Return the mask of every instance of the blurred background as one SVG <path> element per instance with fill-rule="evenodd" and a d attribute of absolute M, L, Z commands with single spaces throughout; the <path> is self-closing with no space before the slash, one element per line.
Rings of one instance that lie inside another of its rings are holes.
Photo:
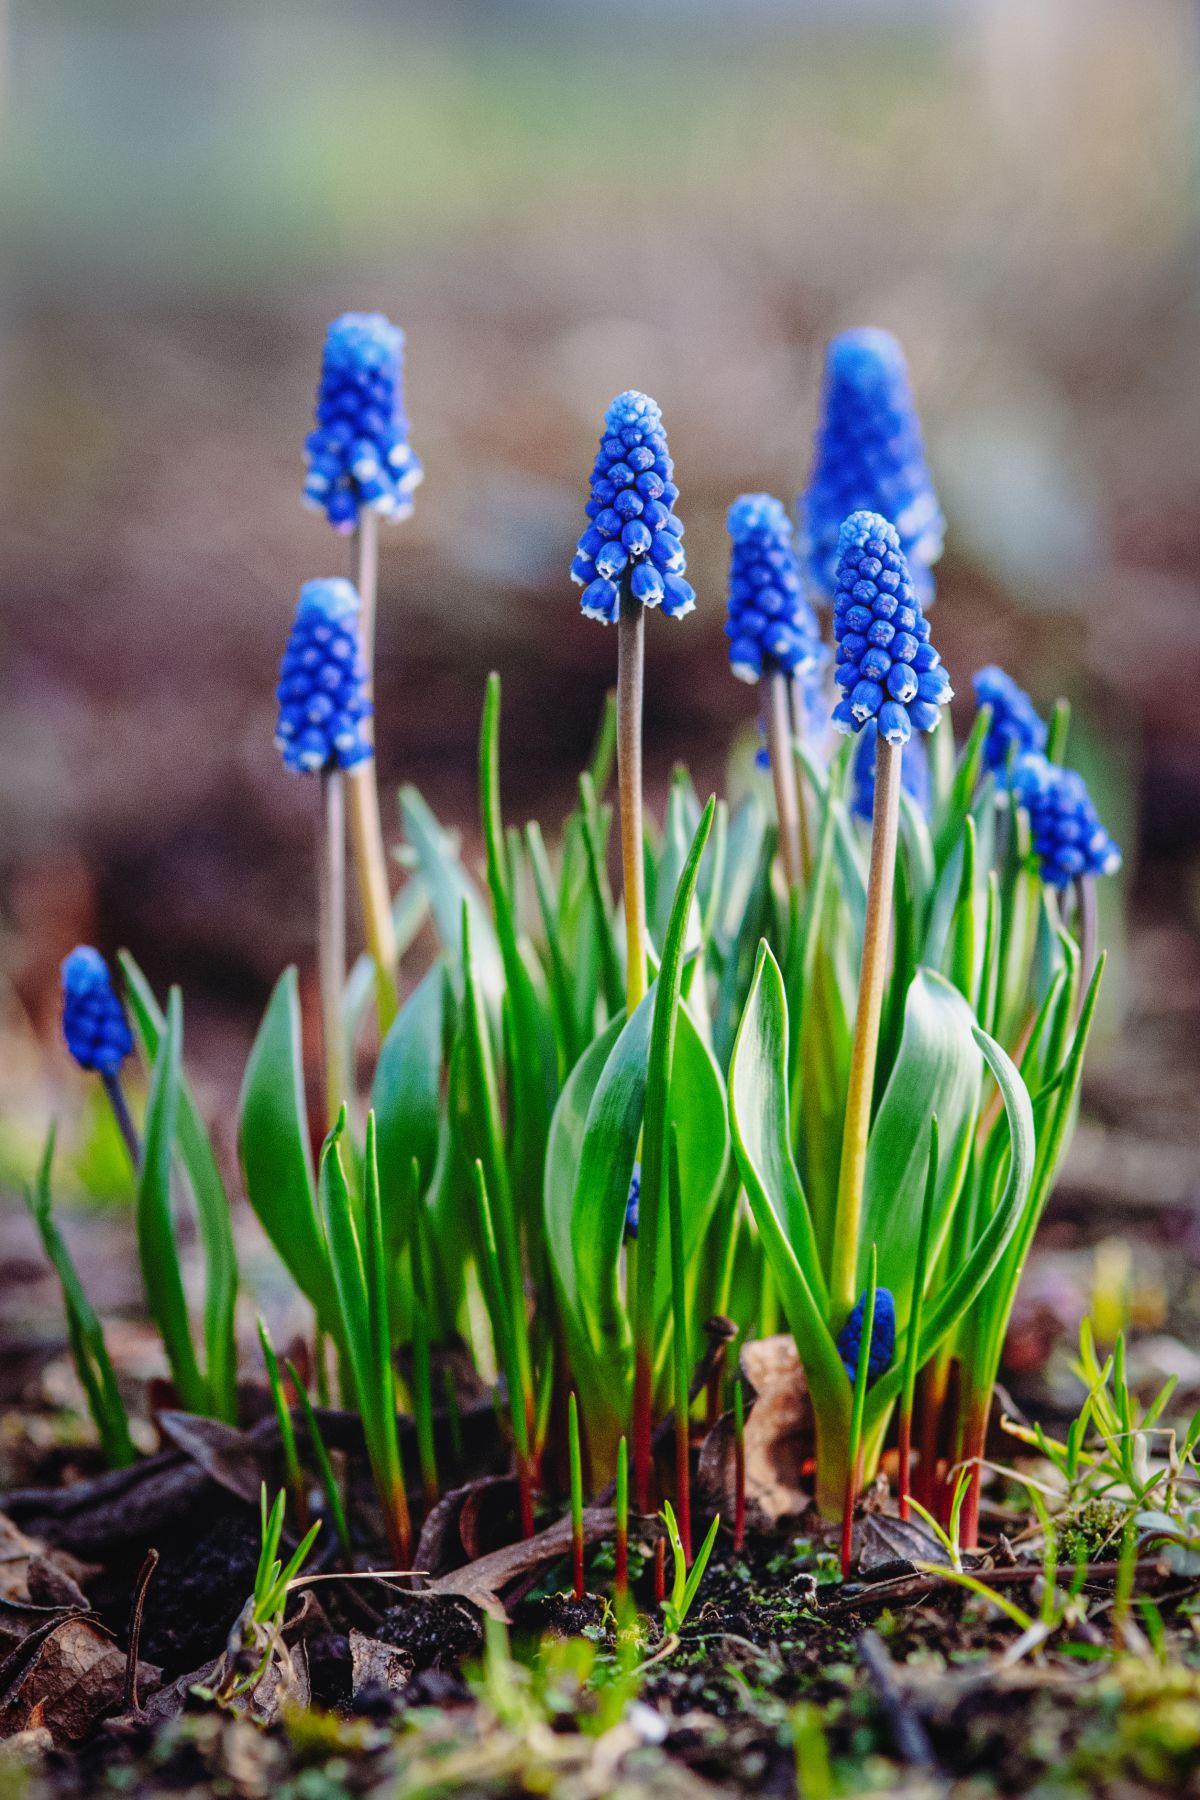
<path fill-rule="evenodd" d="M 210 1106 L 229 1107 L 264 995 L 286 957 L 309 957 L 313 787 L 284 773 L 272 745 L 276 669 L 300 581 L 347 569 L 347 544 L 298 503 L 324 326 L 343 309 L 382 309 L 408 331 L 408 412 L 426 475 L 411 521 L 383 531 L 379 746 L 385 797 L 406 778 L 473 844 L 476 726 L 486 670 L 502 670 L 507 816 L 565 812 L 616 662 L 613 636 L 581 618 L 568 572 L 600 421 L 612 393 L 636 385 L 661 401 L 677 466 L 697 613 L 650 627 L 647 762 L 655 805 L 677 758 L 713 785 L 755 702 L 728 674 L 722 637 L 728 501 L 748 487 L 793 497 L 806 480 L 824 340 L 853 323 L 889 326 L 906 344 L 949 531 L 935 629 L 969 722 L 971 671 L 998 659 L 1047 707 L 1063 691 L 1077 706 L 1071 746 L 1128 858 L 1108 929 L 1122 947 L 1073 1176 L 1079 1191 L 1181 1206 L 1196 1196 L 1200 995 L 1200 371 L 1199 24 L 1188 0 L 611 0 L 437 1 L 13 0 L 1 8 L 0 308 L 0 1171 L 10 1184 L 29 1164 L 50 1113 L 83 1105 L 57 1044 L 57 962 L 78 939 L 131 946 L 160 989 L 177 978 L 187 990 L 189 1061 Z M 93 1189 L 121 1180 L 116 1148 L 86 1176 Z"/>

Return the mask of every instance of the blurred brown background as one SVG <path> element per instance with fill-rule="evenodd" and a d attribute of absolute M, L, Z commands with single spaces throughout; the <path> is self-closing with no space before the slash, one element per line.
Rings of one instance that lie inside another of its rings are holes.
<path fill-rule="evenodd" d="M 14 0 L 3 17 L 0 320 L 0 970 L 6 1000 L 4 1110 L 42 1081 L 54 1036 L 57 961 L 78 937 L 130 945 L 157 982 L 184 980 L 190 1048 L 227 1095 L 268 983 L 310 941 L 311 784 L 283 773 L 272 745 L 275 672 L 300 581 L 346 568 L 346 543 L 299 505 L 301 457 L 326 321 L 346 308 L 383 309 L 408 331 L 408 405 L 426 477 L 410 522 L 383 532 L 379 740 L 384 787 L 410 778 L 469 839 L 475 804 L 475 733 L 485 671 L 503 671 L 506 812 L 565 811 L 615 660 L 613 637 L 581 617 L 567 575 L 603 406 L 623 386 L 647 388 L 664 406 L 699 609 L 684 625 L 651 621 L 647 755 L 655 795 L 677 757 L 712 784 L 755 702 L 724 664 L 725 508 L 737 491 L 765 486 L 790 500 L 806 479 L 823 340 L 849 323 L 886 324 L 906 343 L 948 524 L 935 631 L 969 718 L 971 670 L 997 658 L 1047 704 L 1062 690 L 1077 702 L 1074 758 L 1086 766 L 1136 874 L 1137 959 L 1190 1033 L 1199 986 L 1193 921 L 1200 780 L 1200 381 L 1196 181 L 1200 29 L 1186 0 L 864 0 L 446 4 Z"/>

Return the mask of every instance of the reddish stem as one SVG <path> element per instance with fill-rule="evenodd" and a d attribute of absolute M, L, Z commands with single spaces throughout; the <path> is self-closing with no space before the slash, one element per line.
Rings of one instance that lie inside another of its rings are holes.
<path fill-rule="evenodd" d="M 632 1429 L 634 1457 L 634 1496 L 636 1510 L 643 1515 L 650 1512 L 650 1483 L 652 1452 L 651 1396 L 652 1374 L 650 1357 L 640 1346 L 636 1354 Z"/>
<path fill-rule="evenodd" d="M 573 1571 L 574 1597 L 577 1602 L 582 1602 L 585 1594 L 584 1577 L 584 1540 L 581 1522 L 573 1526 Z"/>
<path fill-rule="evenodd" d="M 665 1598 L 665 1539 L 660 1536 L 656 1543 L 654 1561 L 654 1598 L 656 1606 L 661 1607 Z"/>
<path fill-rule="evenodd" d="M 849 1578 L 852 1556 L 852 1537 L 855 1501 L 861 1484 L 862 1472 L 862 1454 L 860 1449 L 848 1478 L 843 1513 L 841 1545 L 841 1573 L 843 1581 Z"/>
<path fill-rule="evenodd" d="M 390 1552 L 396 1569 L 407 1569 L 411 1565 L 412 1549 L 412 1531 L 406 1493 L 400 1484 L 393 1488 L 385 1522 Z"/>
<path fill-rule="evenodd" d="M 519 1506 L 522 1536 L 529 1539 L 534 1535 L 533 1486 L 533 1477 L 531 1461 L 528 1457 L 518 1457 L 517 1473 Z"/>
<path fill-rule="evenodd" d="M 909 1521 L 910 1515 L 912 1437 L 912 1415 L 907 1409 L 901 1412 L 898 1422 L 898 1472 L 897 1483 L 899 1516 L 902 1521 Z"/>
<path fill-rule="evenodd" d="M 966 1422 L 963 1437 L 963 1460 L 971 1463 L 968 1484 L 960 1515 L 960 1541 L 964 1549 L 975 1549 L 978 1545 L 982 1471 L 981 1462 L 985 1449 L 990 1400 L 973 1408 Z"/>

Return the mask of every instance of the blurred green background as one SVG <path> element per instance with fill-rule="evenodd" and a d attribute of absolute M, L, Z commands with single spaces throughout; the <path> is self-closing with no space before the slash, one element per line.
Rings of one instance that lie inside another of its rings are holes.
<path fill-rule="evenodd" d="M 1200 979 L 1193 920 L 1200 788 L 1200 427 L 1197 11 L 1185 0 L 1000 0 L 542 4 L 121 0 L 13 0 L 0 14 L 3 127 L 0 287 L 0 957 L 5 1011 L 0 1108 L 38 1131 L 65 1074 L 55 1048 L 58 960 L 77 939 L 130 944 L 156 981 L 183 979 L 189 996 L 189 1056 L 227 1096 L 267 983 L 311 942 L 311 785 L 283 773 L 271 744 L 277 663 L 300 581 L 346 568 L 346 544 L 298 503 L 323 327 L 345 308 L 382 309 L 408 330 L 408 405 L 426 476 L 411 522 L 383 531 L 379 742 L 384 781 L 414 779 L 471 844 L 477 713 L 488 668 L 505 677 L 505 799 L 510 818 L 566 810 L 616 658 L 612 635 L 581 619 L 567 575 L 600 419 L 613 392 L 637 385 L 659 398 L 671 437 L 699 609 L 685 624 L 651 621 L 647 729 L 652 796 L 679 757 L 716 783 L 733 733 L 753 722 L 754 697 L 729 677 L 724 655 L 725 507 L 740 490 L 766 486 L 790 501 L 806 479 L 823 340 L 851 323 L 890 326 L 906 343 L 949 530 L 936 616 L 937 637 L 969 719 L 971 670 L 1000 659 L 1046 704 L 1064 690 L 1078 703 L 1075 749 L 1129 853 L 1141 952 L 1172 1025 L 1149 1065 L 1183 1073 L 1171 1031 L 1194 1038 Z M 1147 1079 L 1146 1104 L 1169 1110 L 1175 1089 Z"/>

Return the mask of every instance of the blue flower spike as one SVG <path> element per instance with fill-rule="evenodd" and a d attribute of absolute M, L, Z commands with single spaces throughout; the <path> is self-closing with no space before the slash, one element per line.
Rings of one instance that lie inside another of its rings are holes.
<path fill-rule="evenodd" d="M 424 472 L 409 443 L 409 424 L 404 412 L 403 379 L 404 333 L 381 314 L 347 313 L 332 322 L 326 336 L 315 413 L 315 427 L 306 440 L 305 504 L 323 512 L 336 530 L 346 535 L 354 531 L 361 511 L 369 509 L 394 522 L 412 513 L 412 494 Z"/>
<path fill-rule="evenodd" d="M 140 1164 L 140 1140 L 126 1101 L 120 1078 L 121 1067 L 133 1050 L 133 1036 L 124 1009 L 103 956 L 94 947 L 79 945 L 61 963 L 63 1035 L 69 1052 L 80 1068 L 99 1075 L 135 1171 Z"/>
<path fill-rule="evenodd" d="M 659 406 L 648 396 L 632 389 L 616 397 L 607 410 L 601 444 L 592 471 L 590 496 L 586 509 L 590 523 L 579 540 L 571 571 L 572 579 L 584 588 L 580 607 L 585 616 L 610 624 L 618 620 L 623 591 L 647 607 L 661 607 L 665 615 L 681 619 L 695 607 L 695 591 L 684 578 L 683 524 L 674 511 L 678 493 Z"/>
<path fill-rule="evenodd" d="M 727 522 L 732 544 L 726 634 L 730 641 L 730 660 L 734 676 L 752 684 L 766 672 L 777 670 L 792 678 L 818 665 L 822 652 L 818 621 L 806 599 L 790 521 L 783 503 L 768 494 L 743 494 L 730 507 Z"/>
<path fill-rule="evenodd" d="M 1030 753 L 1018 760 L 1013 773 L 1012 792 L 1029 813 L 1033 849 L 1044 881 L 1051 886 L 1064 889 L 1080 877 L 1112 875 L 1121 868 L 1122 854 L 1100 819 L 1081 774 L 1051 763 L 1041 753 Z"/>
<path fill-rule="evenodd" d="M 977 707 L 990 706 L 992 715 L 984 748 L 985 767 L 999 774 L 1005 772 L 1011 756 L 1044 752 L 1048 739 L 1048 727 L 1038 714 L 1029 696 L 1004 670 L 992 664 L 977 671 L 972 680 Z"/>
<path fill-rule="evenodd" d="M 879 1286 L 876 1290 L 867 1376 L 868 1388 L 890 1367 L 895 1352 L 896 1320 L 894 1300 L 891 1290 Z M 860 1356 L 867 1296 L 865 1292 L 859 1299 L 838 1336 L 837 1350 L 851 1384 L 856 1381 Z"/>
<path fill-rule="evenodd" d="M 104 957 L 91 946 L 77 946 L 61 963 L 63 1011 L 62 1022 L 67 1049 L 80 1068 L 114 1077 L 133 1050 L 133 1038 L 127 1018 Z"/>
<path fill-rule="evenodd" d="M 373 750 L 364 725 L 371 713 L 358 626 L 360 597 L 352 583 L 340 577 L 305 582 L 283 658 L 277 692 L 279 708 L 275 742 L 288 769 L 303 773 L 352 768 L 372 758 Z"/>
<path fill-rule="evenodd" d="M 819 593 L 833 597 L 841 522 L 856 509 L 874 511 L 894 522 L 919 600 L 927 606 L 934 598 L 932 567 L 943 551 L 944 521 L 926 462 L 922 436 L 902 347 L 890 332 L 869 328 L 847 331 L 832 339 L 827 349 L 820 417 L 815 439 L 812 474 L 801 504 L 803 547 L 810 579 Z"/>
<path fill-rule="evenodd" d="M 837 647 L 837 680 L 843 696 L 832 715 L 836 729 L 851 736 L 873 720 L 885 742 L 899 747 L 908 742 L 913 732 L 929 732 L 936 726 L 940 708 L 949 702 L 954 692 L 930 636 L 895 527 L 876 512 L 857 511 L 844 520 L 839 537 L 833 618 Z"/>

